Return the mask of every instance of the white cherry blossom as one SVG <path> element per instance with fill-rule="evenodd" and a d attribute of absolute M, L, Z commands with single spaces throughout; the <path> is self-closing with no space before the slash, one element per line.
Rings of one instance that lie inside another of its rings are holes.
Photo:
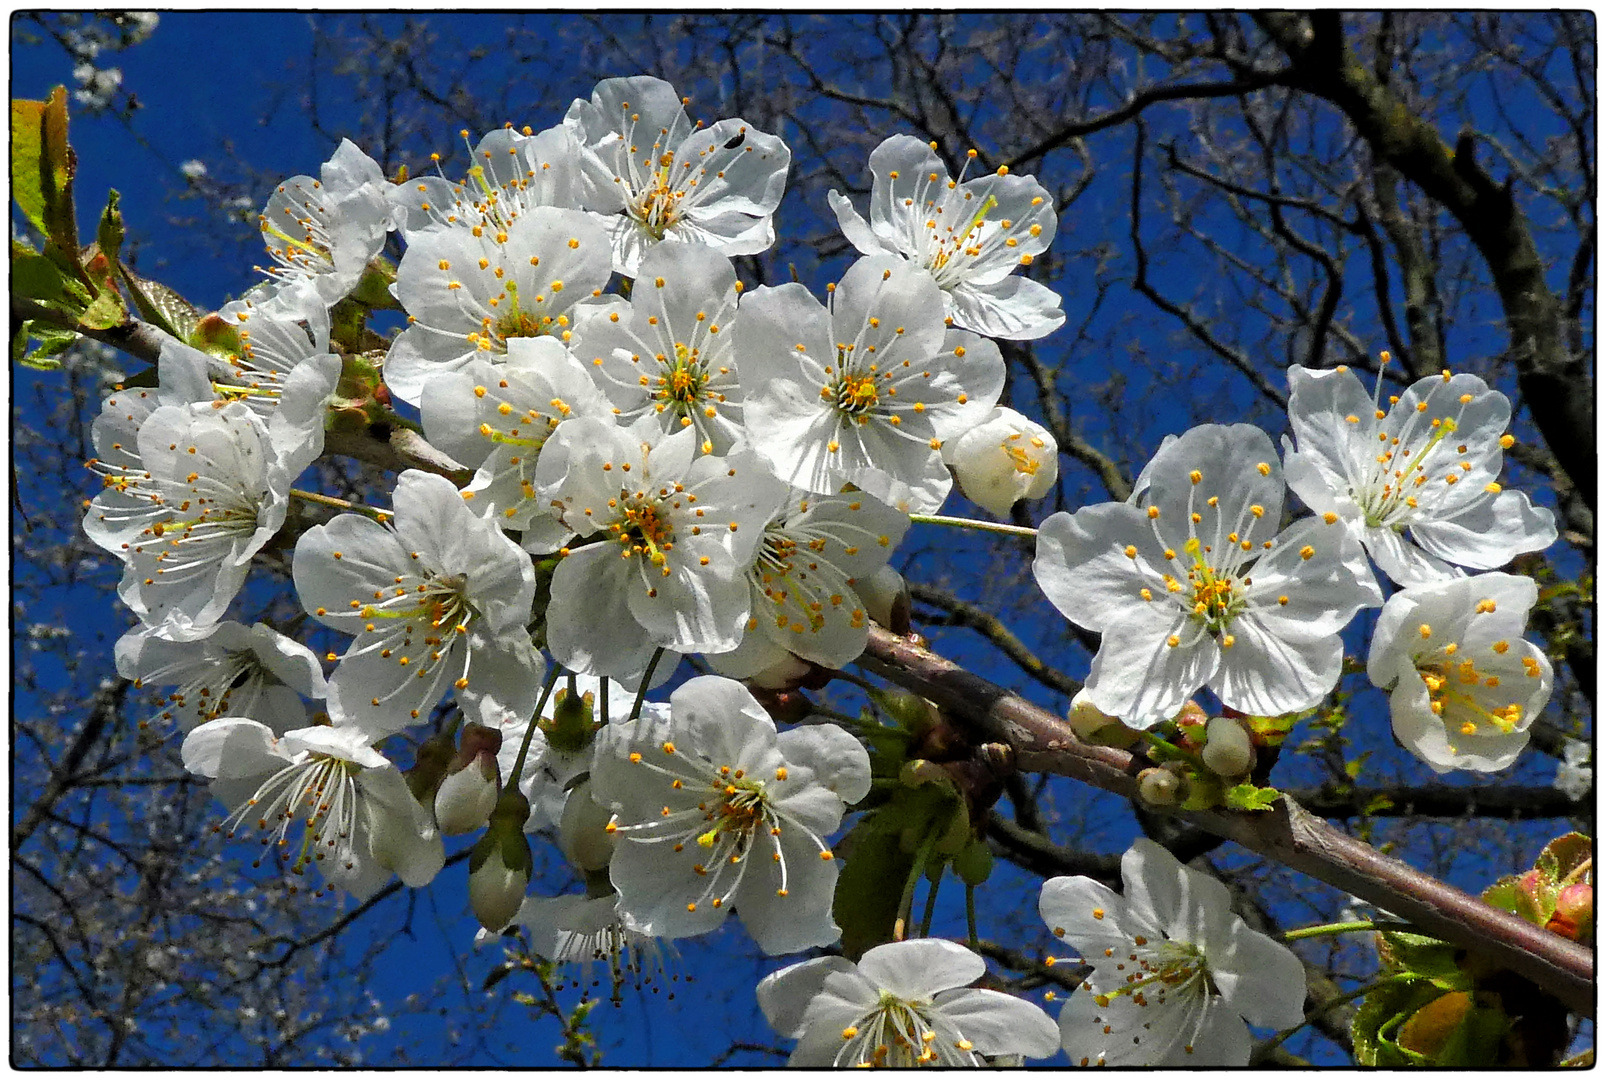
<path fill-rule="evenodd" d="M 648 76 L 603 80 L 595 87 L 590 102 L 575 99 L 564 120 L 582 146 L 582 203 L 604 222 L 611 235 L 613 268 L 627 277 L 638 277 L 642 259 L 651 247 L 662 242 L 702 243 L 728 256 L 758 254 L 774 244 L 773 215 L 782 198 L 791 154 L 781 139 L 752 128 L 742 119 L 723 119 L 706 128 L 690 123 L 682 100 L 668 83 Z"/>
<path fill-rule="evenodd" d="M 1304 965 L 1290 949 L 1250 929 L 1230 909 L 1230 893 L 1219 880 L 1183 865 L 1163 847 L 1147 839 L 1139 839 L 1121 860 L 1123 895 L 1085 877 L 1055 877 L 1043 883 L 1039 913 L 1055 935 L 1076 949 L 1092 970 L 1061 1012 L 1058 1026 L 1072 1065 L 1103 1065 L 1118 1068 L 1159 1066 L 1201 1068 L 1247 1065 L 1252 1047 L 1246 1023 L 1281 1030 L 1302 1022 L 1306 987 Z"/>
<path fill-rule="evenodd" d="M 556 338 L 542 337 L 509 339 L 504 364 L 477 357 L 460 370 L 433 375 L 424 386 L 421 411 L 426 435 L 434 445 L 477 472 L 463 494 L 476 514 L 495 520 L 502 528 L 521 532 L 521 545 L 528 551 L 542 553 L 554 551 L 575 535 L 552 515 L 548 503 L 538 497 L 533 481 L 542 446 L 561 422 L 582 415 L 612 420 L 612 409 L 578 360 Z"/>
<path fill-rule="evenodd" d="M 349 140 L 342 140 L 334 155 L 321 168 L 321 180 L 299 174 L 280 183 L 259 217 L 260 230 L 275 265 L 266 272 L 281 281 L 311 281 L 327 306 L 331 306 L 354 289 L 369 261 L 381 251 L 394 216 L 386 194 L 389 186 L 377 164 Z"/>
<path fill-rule="evenodd" d="M 413 470 L 402 472 L 393 496 L 394 513 L 384 525 L 358 514 L 344 514 L 301 535 L 291 569 L 302 606 L 324 625 L 356 636 L 328 682 L 331 707 L 376 739 L 416 723 L 451 689 L 471 714 L 488 726 L 497 726 L 504 713 L 530 715 L 536 702 L 544 665 L 526 630 L 536 587 L 530 558 L 489 521 L 474 516 L 450 480 Z"/>
<path fill-rule="evenodd" d="M 1065 320 L 1058 295 L 1040 283 L 1011 272 L 1029 264 L 1050 246 L 1057 226 L 1055 203 L 1047 191 L 1032 177 L 1008 175 L 1007 168 L 969 181 L 952 178 L 933 145 L 903 134 L 883 141 L 869 156 L 872 185 L 868 224 L 853 208 L 849 200 L 833 189 L 827 197 L 845 236 L 863 255 L 897 255 L 932 273 L 943 292 L 946 315 L 954 326 L 1001 339 L 1038 339 L 1058 328 Z M 972 149 L 966 167 L 977 155 Z"/>
<path fill-rule="evenodd" d="M 196 727 L 185 739 L 181 755 L 186 769 L 211 780 L 213 795 L 234 811 L 226 822 L 231 838 L 238 831 L 257 831 L 264 849 L 276 844 L 289 857 L 291 872 L 299 875 L 315 865 L 326 880 L 362 900 L 374 894 L 394 873 L 412 888 L 428 884 L 444 864 L 444 848 L 427 812 L 414 799 L 399 771 L 353 726 L 318 726 L 296 729 L 277 737 L 264 725 L 248 718 L 224 717 Z"/>
<path fill-rule="evenodd" d="M 1563 747 L 1563 761 L 1559 764 L 1552 785 L 1569 799 L 1578 800 L 1586 798 L 1593 789 L 1592 749 L 1590 743 L 1568 738 Z"/>
<path fill-rule="evenodd" d="M 1339 633 L 1359 609 L 1382 603 L 1358 541 L 1336 520 L 1306 519 L 1277 534 L 1285 490 L 1272 445 L 1265 433 L 1248 425 L 1202 425 L 1160 451 L 1153 461 L 1144 505 L 1106 503 L 1048 517 L 1039 530 L 1034 576 L 1046 596 L 1066 618 L 1103 636 L 1085 688 L 1092 705 L 1136 728 L 1173 717 L 1198 687 L 1208 685 L 1226 705 L 1253 715 L 1278 715 L 1314 706 L 1338 683 L 1344 651 Z"/>
<path fill-rule="evenodd" d="M 1495 572 L 1408 587 L 1388 599 L 1373 631 L 1367 670 L 1373 685 L 1389 690 L 1393 730 L 1402 745 L 1440 774 L 1456 768 L 1490 773 L 1510 765 L 1529 741 L 1528 730 L 1550 697 L 1553 669 L 1543 650 L 1522 638 L 1528 615 L 1537 599 L 1538 587 L 1532 578 Z"/>
<path fill-rule="evenodd" d="M 547 618 L 547 644 L 555 659 L 569 669 L 638 683 L 657 647 L 684 652 L 724 652 L 737 647 L 749 616 L 748 586 L 741 572 L 752 560 L 765 525 L 784 499 L 784 489 L 751 453 L 693 458 L 696 433 L 686 429 L 651 446 L 626 430 L 593 418 L 580 418 L 561 424 L 543 449 L 535 483 L 542 499 L 550 500 L 564 525 L 583 538 L 598 537 L 600 541 L 561 549 L 562 560 L 553 574 Z"/>
<path fill-rule="evenodd" d="M 327 694 L 326 681 L 316 656 L 308 648 L 261 623 L 249 627 L 230 621 L 196 626 L 177 616 L 161 628 L 137 627 L 117 641 L 114 652 L 118 672 L 139 690 L 149 685 L 175 685 L 158 717 L 186 731 L 221 716 L 247 716 L 262 722 L 276 734 L 307 726 L 308 718 L 303 698 L 323 699 Z"/>
<path fill-rule="evenodd" d="M 1418 381 L 1385 406 L 1379 399 L 1382 379 L 1370 396 L 1348 367 L 1322 371 L 1290 366 L 1289 417 L 1297 445 L 1284 441 L 1288 486 L 1317 513 L 1335 515 L 1359 538 L 1382 571 L 1400 585 L 1420 584 L 1463 573 L 1450 564 L 1478 569 L 1499 568 L 1518 554 L 1548 547 L 1558 536 L 1551 511 L 1533 505 L 1524 492 L 1503 490 L 1498 482 L 1505 448 L 1509 446 L 1510 401 L 1474 375 L 1444 373 Z"/>
<path fill-rule="evenodd" d="M 655 982 L 669 983 L 664 954 L 674 948 L 632 928 L 619 910 L 617 892 L 598 896 L 574 894 L 551 897 L 527 897 L 513 921 L 528 933 L 532 951 L 560 966 L 579 969 L 572 977 L 571 985 L 582 990 L 582 998 L 586 997 L 593 982 L 591 973 L 594 963 L 605 965 L 613 989 L 612 1000 L 619 1004 L 624 984 L 632 983 L 638 990 Z M 476 946 L 496 936 L 482 929 L 476 937 Z"/>
<path fill-rule="evenodd" d="M 1039 499 L 1051 491 L 1058 477 L 1058 447 L 1052 435 L 1044 427 L 1012 409 L 998 406 L 981 424 L 944 444 L 943 457 L 953 470 L 962 494 L 997 517 L 1007 517 L 1013 504 L 1021 499 Z"/>
<path fill-rule="evenodd" d="M 450 182 L 443 176 L 419 176 L 388 187 L 387 194 L 398 213 L 399 228 L 410 245 L 420 233 L 431 229 L 465 227 L 505 228 L 520 216 L 539 206 L 577 208 L 579 149 L 572 132 L 562 124 L 536 134 L 516 131 L 510 125 L 485 135 L 471 151 L 472 162 L 464 181 Z"/>
<path fill-rule="evenodd" d="M 628 307 L 591 318 L 584 324 L 584 359 L 601 389 L 610 397 L 621 424 L 641 429 L 643 437 L 653 441 L 687 427 L 695 429 L 702 453 L 727 453 L 742 432 L 742 397 L 733 332 L 737 311 L 736 272 L 726 257 L 700 243 L 654 246 L 643 256 Z"/>
<path fill-rule="evenodd" d="M 312 459 L 311 447 L 276 456 L 266 425 L 244 404 L 208 402 L 186 406 L 161 405 L 140 421 L 133 454 L 125 442 L 131 402 L 149 400 L 121 391 L 106 402 L 115 419 L 97 430 L 111 445 L 114 458 L 90 462 L 106 485 L 90 506 L 83 524 L 90 539 L 126 561 L 118 596 L 148 625 L 158 625 L 173 617 L 204 625 L 220 618 L 246 579 L 252 558 L 284 524 L 291 480 Z"/>
<path fill-rule="evenodd" d="M 866 796 L 870 783 L 869 755 L 845 730 L 828 724 L 777 731 L 774 722 L 741 684 L 712 675 L 689 680 L 672 694 L 670 718 L 644 716 L 625 724 L 611 724 L 600 733 L 591 777 L 593 798 L 613 809 L 619 842 L 608 869 L 624 913 L 638 931 L 669 939 L 704 933 L 718 926 L 734 906 L 749 934 L 767 954 L 783 953 L 835 942 L 840 932 L 830 915 L 838 867 L 824 838 L 838 828 L 846 806 Z"/>
<path fill-rule="evenodd" d="M 550 335 L 568 344 L 577 304 L 592 300 L 611 276 L 606 235 L 581 211 L 536 206 L 505 226 L 468 224 L 418 233 L 399 263 L 392 291 L 408 314 L 408 326 L 393 341 L 384 363 L 384 381 L 396 397 L 417 406 L 426 380 L 440 373 L 459 370 L 478 357 L 501 363 L 509 340 Z"/>
<path fill-rule="evenodd" d="M 943 939 L 923 938 L 879 945 L 867 951 L 856 964 L 838 955 L 811 959 L 770 974 L 756 987 L 759 1005 L 773 1028 L 784 1036 L 799 1040 L 787 1065 L 806 1068 L 879 1067 L 982 1067 L 984 1056 L 1018 1055 L 1039 1058 L 1055 1054 L 1059 1041 L 1053 1020 L 1036 1005 L 1003 992 L 968 987 L 987 971 L 983 958 L 960 945 Z"/>
<path fill-rule="evenodd" d="M 770 461 L 780 479 L 810 491 L 836 495 L 849 482 L 900 509 L 927 514 L 939 508 L 953 483 L 941 456 L 945 440 L 958 437 L 989 415 L 1002 389 L 1005 369 L 999 349 L 991 340 L 943 327 L 940 291 L 931 276 L 899 258 L 875 257 L 856 261 L 834 291 L 827 310 L 799 283 L 757 288 L 742 297 L 736 342 L 747 392 L 744 420 L 756 450 Z"/>
<path fill-rule="evenodd" d="M 793 489 L 790 499 L 765 529 L 754 564 L 746 572 L 752 612 L 744 637 L 736 650 L 707 658 L 717 672 L 736 678 L 749 678 L 781 664 L 791 654 L 828 668 L 840 669 L 863 653 L 868 634 L 868 613 L 854 586 L 860 580 L 870 580 L 886 563 L 909 527 L 909 518 L 862 491 L 841 495 L 818 495 Z"/>

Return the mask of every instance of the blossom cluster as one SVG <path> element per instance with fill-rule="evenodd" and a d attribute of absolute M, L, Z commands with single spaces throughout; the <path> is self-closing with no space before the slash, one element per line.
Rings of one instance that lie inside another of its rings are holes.
<path fill-rule="evenodd" d="M 1129 499 L 1055 514 L 1041 524 L 1034 573 L 1043 592 L 1068 619 L 1103 636 L 1083 694 L 1096 712 L 1141 729 L 1175 717 L 1202 686 L 1241 715 L 1276 716 L 1311 710 L 1335 688 L 1342 673 L 1344 629 L 1361 609 L 1382 607 L 1371 640 L 1367 670 L 1373 684 L 1388 691 L 1396 739 L 1435 771 L 1495 771 L 1511 764 L 1528 741 L 1527 730 L 1550 697 L 1552 670 L 1544 651 L 1521 637 L 1538 592 L 1533 580 L 1492 570 L 1556 540 L 1553 514 L 1496 481 L 1509 446 L 1510 401 L 1474 375 L 1446 372 L 1417 381 L 1382 405 L 1382 375 L 1370 396 L 1348 367 L 1319 371 L 1290 367 L 1289 421 L 1298 444 L 1285 439 L 1282 461 L 1265 432 L 1248 425 L 1204 425 L 1167 440 L 1142 472 Z M 1285 496 L 1290 489 L 1315 513 L 1283 527 Z M 1385 601 L 1367 557 L 1400 588 Z"/>
<path fill-rule="evenodd" d="M 913 519 L 939 511 L 954 487 L 996 517 L 1055 486 L 1058 449 L 1046 428 L 999 404 L 1007 375 L 998 340 L 1036 340 L 1064 322 L 1057 294 L 1020 272 L 1048 249 L 1058 223 L 1053 197 L 1030 176 L 952 173 L 934 145 L 895 135 L 871 154 L 868 218 L 836 191 L 829 202 L 857 257 L 821 299 L 799 282 L 745 288 L 732 259 L 769 250 L 791 159 L 784 142 L 738 118 L 695 124 L 667 82 L 609 78 L 546 131 L 497 129 L 473 144 L 466 174 L 390 178 L 348 141 L 319 170 L 278 184 L 260 215 L 268 280 L 204 321 L 205 335 L 163 344 L 155 385 L 110 393 L 92 431 L 102 489 L 86 506 L 85 534 L 124 563 L 119 595 L 140 623 L 117 644 L 118 670 L 137 685 L 171 687 L 157 720 L 184 731 L 183 759 L 271 855 L 359 898 L 396 878 L 419 887 L 445 866 L 444 836 L 479 834 L 470 857 L 469 899 L 487 937 L 518 925 L 550 960 L 607 963 L 615 982 L 663 970 L 659 942 L 712 932 L 732 914 L 770 956 L 835 945 L 838 859 L 830 839 L 871 790 L 870 757 L 857 736 L 822 717 L 781 729 L 749 687 L 788 687 L 856 660 L 902 582 L 888 564 Z M 1350 372 L 1290 369 L 1293 443 L 1281 458 L 1259 428 L 1206 424 L 1164 444 L 1126 500 L 1049 516 L 1039 532 L 1035 579 L 1067 618 L 1104 636 L 1079 706 L 1139 728 L 1176 716 L 1202 686 L 1245 715 L 1297 714 L 1331 693 L 1342 671 L 1344 627 L 1384 599 L 1366 556 L 1401 586 L 1380 615 L 1367 671 L 1391 696 L 1396 734 L 1435 768 L 1497 769 L 1513 761 L 1550 689 L 1549 661 L 1522 637 L 1534 583 L 1490 570 L 1555 538 L 1549 513 L 1497 484 L 1510 404 L 1472 375 L 1425 379 L 1381 409 Z M 758 1000 L 777 1030 L 799 1040 L 793 1064 L 974 1064 L 1065 1049 L 1083 1062 L 1245 1064 L 1249 1024 L 1297 1024 L 1297 961 L 1225 914 L 1225 891 L 1145 842 L 1127 855 L 1127 895 L 1061 878 L 1044 889 L 1043 916 L 1095 969 L 1058 1024 L 1024 1000 L 974 986 L 986 963 L 964 946 L 927 938 L 801 962 L 765 979 Z M 341 503 L 293 486 L 324 450 L 326 428 L 364 402 L 395 404 L 385 422 L 418 428 L 438 454 L 436 471 L 402 470 L 384 508 L 357 506 L 282 538 L 292 502 Z M 321 656 L 277 628 L 228 620 L 255 558 L 273 542 L 285 549 L 305 621 L 343 644 Z M 552 832 L 586 894 L 531 898 L 531 832 Z M 388 303 L 406 316 L 390 344 L 360 356 L 338 337 L 343 316 Z M 645 699 L 691 653 L 716 674 L 686 680 L 664 703 Z M 405 774 L 385 741 L 406 732 L 422 740 Z M 1117 977 L 1092 949 L 1122 950 L 1144 977 Z M 1288 488 L 1316 514 L 1284 525 Z M 1252 968 L 1273 970 L 1277 993 L 1253 983 Z"/>

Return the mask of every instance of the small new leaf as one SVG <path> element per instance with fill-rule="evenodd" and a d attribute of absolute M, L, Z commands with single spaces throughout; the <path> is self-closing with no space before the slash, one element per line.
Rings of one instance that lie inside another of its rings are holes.
<path fill-rule="evenodd" d="M 1224 805 L 1232 809 L 1248 811 L 1261 811 L 1270 810 L 1281 795 L 1276 788 L 1262 788 L 1246 782 L 1229 789 L 1224 794 Z"/>

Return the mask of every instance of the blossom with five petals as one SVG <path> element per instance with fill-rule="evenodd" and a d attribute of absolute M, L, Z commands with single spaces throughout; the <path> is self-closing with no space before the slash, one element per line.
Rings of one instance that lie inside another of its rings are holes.
<path fill-rule="evenodd" d="M 691 679 L 671 695 L 669 718 L 644 716 L 624 724 L 611 724 L 599 733 L 592 775 L 592 797 L 613 809 L 618 844 L 608 869 L 623 911 L 638 931 L 669 939 L 713 931 L 734 906 L 750 935 L 767 954 L 785 953 L 836 941 L 840 932 L 830 914 L 839 867 L 823 838 L 838 828 L 846 807 L 869 792 L 871 763 L 862 744 L 834 724 L 800 727 L 777 733 L 775 723 L 742 684 L 712 675 Z"/>
<path fill-rule="evenodd" d="M 1545 652 L 1522 637 L 1528 614 L 1537 600 L 1538 586 L 1532 578 L 1495 572 L 1408 587 L 1388 599 L 1373 631 L 1367 670 L 1373 685 L 1390 691 L 1390 712 L 1394 731 L 1402 745 L 1440 774 L 1457 768 L 1490 773 L 1510 765 L 1529 741 L 1529 728 L 1550 697 L 1553 671 Z"/>
<path fill-rule="evenodd" d="M 1058 1039 L 1053 1021 L 1036 1005 L 1003 992 L 968 987 L 986 972 L 985 961 L 965 947 L 943 939 L 923 938 L 879 945 L 867 951 L 856 964 L 836 955 L 808 960 L 768 975 L 756 988 L 760 1007 L 773 1028 L 798 1042 L 787 1064 L 794 1067 L 911 1066 L 978 1067 L 985 1064 L 981 1055 L 1047 1057 L 1057 1051 Z"/>
<path fill-rule="evenodd" d="M 394 214 L 386 194 L 389 187 L 377 163 L 346 138 L 320 170 L 321 180 L 298 174 L 279 185 L 259 216 L 259 225 L 269 253 L 276 265 L 265 271 L 280 281 L 311 281 L 326 305 L 331 307 L 355 287 L 370 260 L 379 253 L 392 226 Z"/>
<path fill-rule="evenodd" d="M 1042 338 L 1064 323 L 1058 295 L 1037 281 L 1011 273 L 1048 249 L 1056 230 L 1057 216 L 1052 196 L 1032 177 L 1009 175 L 1006 169 L 968 181 L 952 178 L 933 145 L 903 134 L 886 139 L 869 156 L 872 184 L 868 224 L 835 189 L 827 197 L 845 236 L 863 255 L 899 255 L 932 274 L 943 291 L 946 314 L 952 325 L 994 338 L 1022 340 Z"/>
<path fill-rule="evenodd" d="M 690 123 L 682 100 L 668 82 L 648 76 L 605 79 L 595 87 L 590 101 L 575 99 L 564 120 L 581 145 L 581 202 L 603 222 L 611 237 L 613 269 L 628 277 L 637 277 L 646 251 L 661 242 L 702 243 L 727 256 L 758 254 L 774 244 L 773 215 L 782 198 L 791 154 L 781 139 L 753 128 L 741 119 L 723 119 L 706 128 Z"/>
<path fill-rule="evenodd" d="M 1042 591 L 1065 617 L 1104 636 L 1085 687 L 1092 705 L 1136 728 L 1173 717 L 1197 688 L 1206 684 L 1231 708 L 1255 715 L 1278 715 L 1312 707 L 1335 686 L 1341 672 L 1343 644 L 1338 634 L 1360 608 L 1380 605 L 1381 593 L 1367 566 L 1360 545 L 1336 519 L 1304 519 L 1277 533 L 1284 500 L 1283 480 L 1270 439 L 1251 425 L 1202 425 L 1160 450 L 1150 466 L 1144 506 L 1113 502 L 1049 516 L 1040 527 L 1033 572 Z"/>
<path fill-rule="evenodd" d="M 965 331 L 944 329 L 938 285 L 931 276 L 899 258 L 862 258 L 849 268 L 825 308 L 799 283 L 757 288 L 742 296 L 736 345 L 746 383 L 745 422 L 756 449 L 769 460 L 780 478 L 804 490 L 836 495 L 849 482 L 900 509 L 927 514 L 939 508 L 953 484 L 941 454 L 945 441 L 960 436 L 989 415 L 1001 392 L 1006 368 L 995 343 Z"/>
<path fill-rule="evenodd" d="M 1247 1065 L 1252 1047 L 1246 1023 L 1283 1030 L 1304 1020 L 1305 970 L 1299 958 L 1284 946 L 1252 930 L 1230 911 L 1230 893 L 1219 880 L 1182 865 L 1170 852 L 1147 838 L 1138 840 L 1121 860 L 1123 895 L 1085 877 L 1055 877 L 1043 883 L 1039 913 L 1055 935 L 1076 948 L 1092 970 L 1061 1012 L 1059 1023 L 1063 1045 L 1073 1064 L 1119 1067 L 1168 1066 L 1211 1067 Z"/>
<path fill-rule="evenodd" d="M 1498 482 L 1504 450 L 1509 445 L 1510 400 L 1474 375 L 1444 373 L 1418 381 L 1382 408 L 1380 379 L 1373 395 L 1366 394 L 1357 376 L 1345 366 L 1325 372 L 1290 366 L 1289 418 L 1298 447 L 1284 440 L 1288 486 L 1317 514 L 1336 515 L 1362 543 L 1384 574 L 1401 585 L 1419 584 L 1461 574 L 1450 563 L 1484 570 L 1502 566 L 1518 554 L 1547 548 L 1558 536 L 1550 510 L 1533 506 L 1524 492 L 1503 490 Z"/>

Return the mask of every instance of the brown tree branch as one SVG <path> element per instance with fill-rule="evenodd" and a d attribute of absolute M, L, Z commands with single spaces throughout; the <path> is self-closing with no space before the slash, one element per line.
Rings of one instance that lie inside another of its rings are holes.
<path fill-rule="evenodd" d="M 1183 813 L 1181 819 L 1398 915 L 1426 933 L 1483 955 L 1538 984 L 1584 1015 L 1594 1014 L 1593 955 L 1590 949 L 1550 933 L 1433 878 L 1337 830 L 1285 797 L 1269 812 L 1253 813 L 1219 810 Z M 980 738 L 1003 746 L 1017 769 L 1068 776 L 1129 798 L 1135 796 L 1138 761 L 1127 751 L 1083 744 L 1061 719 L 906 639 L 873 625 L 861 665 L 936 702 Z"/>
<path fill-rule="evenodd" d="M 1510 341 L 1509 352 L 1534 421 L 1586 503 L 1593 509 L 1595 484 L 1593 395 L 1589 393 L 1588 357 L 1568 348 L 1562 337 L 1562 305 L 1545 281 L 1545 269 L 1528 221 L 1514 199 L 1509 184 L 1499 185 L 1476 163 L 1474 133 L 1463 131 L 1452 149 L 1430 122 L 1416 115 L 1351 52 L 1338 11 L 1323 11 L 1304 16 L 1274 11 L 1255 15 L 1256 21 L 1292 61 L 1278 81 L 1316 95 L 1336 105 L 1378 156 L 1455 216 L 1485 260 L 1503 304 Z"/>

